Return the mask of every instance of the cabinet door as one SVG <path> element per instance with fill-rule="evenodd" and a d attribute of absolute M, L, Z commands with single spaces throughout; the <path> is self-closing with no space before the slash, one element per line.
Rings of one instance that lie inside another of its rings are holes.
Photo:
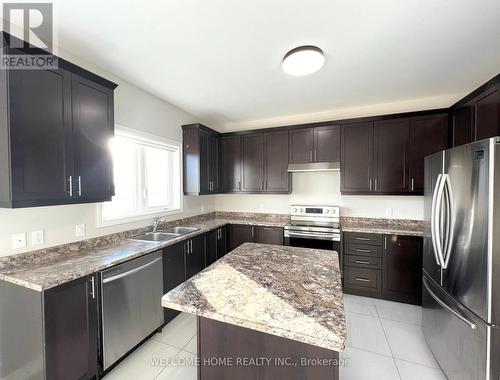
<path fill-rule="evenodd" d="M 265 191 L 270 192 L 289 192 L 290 188 L 290 175 L 288 172 L 288 158 L 289 154 L 288 143 L 288 131 L 282 131 L 278 132 L 272 132 L 264 134 L 265 142 Z"/>
<path fill-rule="evenodd" d="M 48 290 L 43 293 L 45 329 L 45 342 L 46 378 L 55 380 L 78 379 L 89 379 L 97 374 L 97 360 L 98 356 L 97 349 L 97 305 L 95 295 L 96 284 L 94 275 L 75 280 L 71 282 Z"/>
<path fill-rule="evenodd" d="M 330 126 L 318 127 L 314 128 L 314 162 L 340 162 L 340 153 L 341 149 L 340 138 L 340 126 Z"/>
<path fill-rule="evenodd" d="M 242 191 L 253 192 L 262 192 L 264 189 L 264 138 L 262 134 L 243 135 L 242 142 Z"/>
<path fill-rule="evenodd" d="M 72 74 L 72 105 L 73 127 L 74 167 L 75 178 L 74 187 L 75 194 L 78 200 L 87 201 L 109 201 L 114 194 L 112 162 L 110 143 L 114 134 L 113 91 L 105 87 L 74 74 Z"/>
<path fill-rule="evenodd" d="M 264 244 L 283 245 L 283 229 L 278 227 L 271 227 L 257 226 L 256 229 L 256 237 L 255 241 L 258 243 Z"/>
<path fill-rule="evenodd" d="M 200 189 L 200 194 L 209 194 L 211 191 L 210 180 L 210 134 L 207 132 L 202 130 L 198 130 L 199 138 L 199 163 L 200 169 L 199 173 Z"/>
<path fill-rule="evenodd" d="M 314 138 L 313 128 L 305 128 L 303 129 L 294 129 L 290 130 L 289 135 L 289 150 L 290 148 L 289 157 L 289 163 L 308 163 L 313 162 Z"/>
<path fill-rule="evenodd" d="M 384 251 L 383 260 L 384 264 L 383 275 L 383 296 L 393 300 L 421 304 L 422 261 L 422 238 L 409 236 L 387 235 L 384 238 Z"/>
<path fill-rule="evenodd" d="M 218 250 L 219 246 L 218 243 L 219 233 L 219 229 L 217 229 L 210 231 L 206 236 L 206 265 L 209 266 L 217 261 L 218 257 Z"/>
<path fill-rule="evenodd" d="M 220 231 L 219 236 L 217 254 L 217 259 L 219 259 L 226 255 L 228 251 L 227 242 L 227 228 L 228 227 L 224 226 L 219 228 Z"/>
<path fill-rule="evenodd" d="M 242 225 L 232 224 L 229 228 L 228 251 L 231 251 L 238 247 L 242 244 L 248 242 L 255 242 L 255 227 L 248 225 Z"/>
<path fill-rule="evenodd" d="M 470 143 L 473 138 L 473 127 L 472 108 L 468 106 L 465 106 L 454 111 L 452 116 L 453 128 L 453 134 L 452 143 L 454 147 Z"/>
<path fill-rule="evenodd" d="M 409 119 L 399 119 L 397 120 L 392 120 L 376 122 L 374 130 L 374 150 L 375 174 L 373 191 L 380 193 L 403 193 L 408 191 L 408 153 L 409 131 Z"/>
<path fill-rule="evenodd" d="M 346 193 L 366 193 L 372 191 L 373 187 L 373 122 L 355 123 L 341 126 L 341 192 Z"/>
<path fill-rule="evenodd" d="M 168 292 L 176 287 L 186 280 L 184 249 L 184 242 L 167 247 L 163 251 L 163 271 L 164 293 Z M 174 310 L 164 308 L 164 315 L 165 323 L 169 322 L 177 316 L 179 312 Z"/>
<path fill-rule="evenodd" d="M 424 159 L 426 156 L 447 148 L 448 140 L 448 116 L 445 114 L 441 115 L 418 117 L 412 118 L 410 121 L 409 160 L 409 192 L 417 194 L 423 194 L 424 188 Z"/>
<path fill-rule="evenodd" d="M 188 279 L 194 275 L 201 271 L 206 267 L 205 246 L 205 236 L 201 235 L 196 237 L 189 240 L 185 243 L 190 245 L 189 249 L 186 249 L 186 279 Z"/>
<path fill-rule="evenodd" d="M 217 135 L 211 134 L 209 138 L 209 163 L 208 165 L 209 171 L 210 193 L 217 193 L 219 190 L 219 138 Z"/>
<path fill-rule="evenodd" d="M 496 87 L 489 90 L 480 96 L 475 102 L 474 109 L 475 107 L 475 141 L 493 137 L 499 135 L 500 109 L 500 90 Z"/>
<path fill-rule="evenodd" d="M 199 194 L 201 185 L 200 182 L 200 134 L 198 128 L 183 128 L 183 186 L 184 194 Z M 206 192 L 206 179 L 204 188 Z"/>
<path fill-rule="evenodd" d="M 57 70 L 10 70 L 9 75 L 9 91 L 12 182 L 12 198 L 14 202 L 22 202 L 26 205 L 31 206 L 67 203 L 71 201 L 69 194 L 69 179 L 73 171 L 71 152 L 71 74 L 63 69 Z"/>
<path fill-rule="evenodd" d="M 220 141 L 221 153 L 221 163 L 222 185 L 222 190 L 226 192 L 237 192 L 241 190 L 241 136 L 230 136 L 228 137 L 222 137 Z"/>

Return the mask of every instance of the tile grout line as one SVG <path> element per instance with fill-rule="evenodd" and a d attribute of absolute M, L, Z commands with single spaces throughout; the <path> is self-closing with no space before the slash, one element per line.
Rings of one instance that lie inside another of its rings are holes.
<path fill-rule="evenodd" d="M 395 357 L 388 338 L 384 326 L 382 322 L 382 318 L 381 318 L 376 304 L 374 305 L 378 316 L 379 322 L 381 325 L 384 335 L 385 338 L 387 342 L 387 344 L 391 353 L 392 359 L 398 375 L 399 379 L 402 380 L 401 374 L 397 365 Z"/>

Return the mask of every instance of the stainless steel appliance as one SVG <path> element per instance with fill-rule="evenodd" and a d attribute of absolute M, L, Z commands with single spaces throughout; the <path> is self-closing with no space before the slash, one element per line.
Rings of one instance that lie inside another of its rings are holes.
<path fill-rule="evenodd" d="M 425 158 L 425 187 L 424 210 L 425 228 L 423 266 L 423 333 L 429 346 L 448 379 L 500 379 L 500 336 L 498 327 L 500 320 L 500 138 L 492 138 L 434 154 Z"/>
<path fill-rule="evenodd" d="M 103 271 L 100 274 L 101 308 L 101 323 L 102 333 L 101 342 L 103 370 L 105 371 L 130 350 L 161 326 L 164 322 L 163 311 L 161 304 L 161 298 L 163 294 L 163 273 L 161 252 L 156 252 L 135 259 Z"/>
<path fill-rule="evenodd" d="M 334 250 L 340 253 L 340 226 L 339 207 L 332 206 L 292 205 L 290 211 L 291 221 L 284 229 L 284 235 L 285 245 L 300 247 L 326 249 Z"/>

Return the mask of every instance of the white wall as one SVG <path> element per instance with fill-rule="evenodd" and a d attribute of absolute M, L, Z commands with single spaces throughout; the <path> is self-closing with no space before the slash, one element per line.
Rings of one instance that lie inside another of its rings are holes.
<path fill-rule="evenodd" d="M 291 195 L 246 195 L 232 194 L 215 196 L 215 208 L 219 211 L 236 211 L 257 212 L 288 213 L 290 204 L 324 204 L 341 206 L 341 216 L 351 216 L 381 218 L 386 218 L 386 208 L 392 208 L 392 218 L 401 219 L 423 219 L 423 196 L 349 196 L 340 194 L 340 172 L 306 172 L 306 173 L 292 173 L 293 191 Z"/>
<path fill-rule="evenodd" d="M 12 209 L 0 209 L 0 256 L 61 244 L 76 240 L 75 235 L 75 224 L 86 224 L 86 238 L 94 237 L 128 229 L 140 227 L 151 223 L 151 220 L 125 224 L 103 228 L 97 228 L 97 204 L 57 206 L 11 210 Z M 155 97 L 128 83 L 124 80 L 103 72 L 89 63 L 63 52 L 59 51 L 61 56 L 94 72 L 113 81 L 119 85 L 115 92 L 115 122 L 120 125 L 180 141 L 182 136 L 181 125 L 200 121 L 193 116 Z M 203 206 L 205 212 L 214 211 L 214 201 L 213 196 L 204 196 L 200 197 L 184 197 L 184 214 L 169 217 L 175 219 L 200 213 Z M 12 233 L 27 232 L 27 249 L 12 250 Z M 44 229 L 45 235 L 45 245 L 33 247 L 31 243 L 31 231 Z"/>

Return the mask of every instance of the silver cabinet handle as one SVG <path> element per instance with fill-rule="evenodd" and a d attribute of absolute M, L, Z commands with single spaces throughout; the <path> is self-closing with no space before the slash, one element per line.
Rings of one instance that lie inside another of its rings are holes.
<path fill-rule="evenodd" d="M 73 197 L 73 180 L 72 175 L 70 175 L 67 180 L 68 182 L 69 187 L 68 192 L 69 197 Z"/>
<path fill-rule="evenodd" d="M 252 226 L 252 238 L 254 238 L 255 234 L 255 228 L 256 227 Z"/>
<path fill-rule="evenodd" d="M 91 287 L 91 295 L 94 300 L 95 298 L 95 277 L 93 276 L 92 275 L 90 279 Z"/>
<path fill-rule="evenodd" d="M 370 282 L 370 280 L 366 278 L 358 277 L 354 278 L 358 281 L 365 282 Z"/>
<path fill-rule="evenodd" d="M 192 242 L 192 240 L 189 241 L 190 247 L 190 253 L 193 253 Z"/>
<path fill-rule="evenodd" d="M 388 251 L 387 250 L 387 236 L 384 236 L 384 250 Z"/>
<path fill-rule="evenodd" d="M 309 151 L 309 161 L 313 161 L 313 151 Z"/>
<path fill-rule="evenodd" d="M 133 274 L 143 270 L 151 266 L 162 259 L 162 257 L 159 257 L 154 260 L 137 268 L 135 268 L 131 270 L 124 273 L 119 274 L 115 276 L 110 277 L 103 280 L 103 284 L 108 283 Z"/>
<path fill-rule="evenodd" d="M 374 181 L 374 191 L 377 191 L 377 184 L 378 180 L 376 178 Z"/>
<path fill-rule="evenodd" d="M 241 181 L 239 181 L 238 184 L 238 188 L 241 192 Z"/>
<path fill-rule="evenodd" d="M 360 249 L 356 248 L 355 251 L 358 252 L 370 253 L 373 251 L 366 249 Z"/>
<path fill-rule="evenodd" d="M 82 195 L 82 185 L 81 176 L 78 176 L 77 180 L 78 186 L 78 196 L 81 197 Z"/>
<path fill-rule="evenodd" d="M 314 153 L 314 162 L 318 161 L 317 160 L 317 151 L 315 148 Z"/>
<path fill-rule="evenodd" d="M 471 329 L 475 330 L 477 329 L 477 325 L 466 318 L 456 311 L 454 310 L 438 297 L 430 288 L 428 284 L 428 281 L 424 276 L 423 281 L 424 287 L 431 296 L 439 305 L 452 314 L 467 324 L 468 324 Z"/>
<path fill-rule="evenodd" d="M 369 179 L 369 191 L 372 191 L 372 179 Z"/>
<path fill-rule="evenodd" d="M 355 237 L 355 240 L 368 241 L 372 240 L 369 238 L 360 237 Z"/>
<path fill-rule="evenodd" d="M 411 190 L 413 193 L 414 189 L 414 178 L 411 178 Z"/>
<path fill-rule="evenodd" d="M 371 264 L 370 262 L 366 261 L 359 260 L 355 260 L 354 262 L 360 264 Z"/>

